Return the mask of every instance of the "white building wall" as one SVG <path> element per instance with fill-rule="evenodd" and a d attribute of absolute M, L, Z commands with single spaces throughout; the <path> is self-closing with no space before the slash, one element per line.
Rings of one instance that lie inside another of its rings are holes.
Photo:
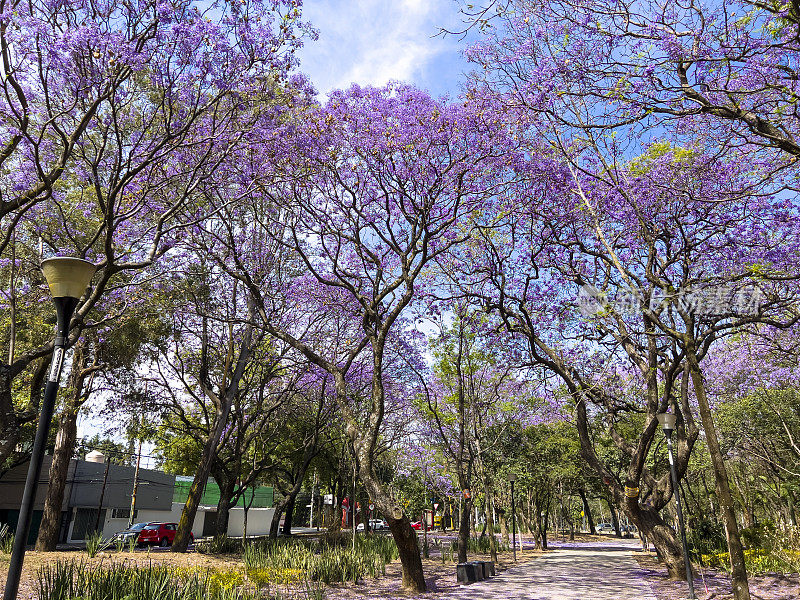
<path fill-rule="evenodd" d="M 248 510 L 247 533 L 248 537 L 268 535 L 273 514 L 274 514 L 274 508 L 251 508 Z M 234 537 L 243 537 L 244 508 L 237 507 L 230 510 L 228 528 L 228 535 Z"/>

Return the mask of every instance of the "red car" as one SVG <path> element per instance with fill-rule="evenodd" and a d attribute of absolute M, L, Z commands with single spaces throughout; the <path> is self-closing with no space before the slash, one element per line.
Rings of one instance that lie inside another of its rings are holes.
<path fill-rule="evenodd" d="M 418 522 L 413 522 L 411 523 L 411 527 L 416 530 L 418 530 L 422 529 L 422 521 L 416 521 Z"/>
<path fill-rule="evenodd" d="M 154 544 L 164 547 L 172 545 L 176 534 L 177 527 L 177 523 L 163 523 L 153 522 L 147 524 L 140 532 L 137 540 L 139 544 L 147 545 Z M 190 531 L 190 543 L 194 542 L 193 534 Z"/>

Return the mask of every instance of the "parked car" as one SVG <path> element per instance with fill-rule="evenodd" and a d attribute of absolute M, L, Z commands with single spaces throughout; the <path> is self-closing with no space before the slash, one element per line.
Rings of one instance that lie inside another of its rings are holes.
<path fill-rule="evenodd" d="M 163 523 L 153 522 L 146 525 L 139 534 L 138 543 L 144 545 L 158 545 L 164 547 L 172 545 L 176 534 L 177 527 L 177 523 Z M 193 534 L 190 531 L 190 543 L 194 542 Z"/>
<path fill-rule="evenodd" d="M 422 521 L 411 522 L 411 527 L 416 530 L 421 530 L 422 528 Z"/>
<path fill-rule="evenodd" d="M 389 528 L 388 524 L 385 520 L 381 519 L 375 519 L 370 521 L 370 527 L 376 530 L 388 530 Z"/>
<path fill-rule="evenodd" d="M 612 524 L 608 523 L 602 523 L 598 525 L 597 524 L 596 529 L 597 533 L 615 533 L 615 530 Z"/>
<path fill-rule="evenodd" d="M 388 529 L 388 524 L 382 519 L 370 519 L 369 523 L 371 530 L 383 530 Z M 356 530 L 359 531 L 364 531 L 365 527 L 363 522 L 358 524 Z"/>
<path fill-rule="evenodd" d="M 116 533 L 112 536 L 111 541 L 113 542 L 118 539 L 122 540 L 124 544 L 128 544 L 132 540 L 136 540 L 137 544 L 141 531 L 147 526 L 151 524 L 147 522 L 133 524 L 130 528 Z"/>

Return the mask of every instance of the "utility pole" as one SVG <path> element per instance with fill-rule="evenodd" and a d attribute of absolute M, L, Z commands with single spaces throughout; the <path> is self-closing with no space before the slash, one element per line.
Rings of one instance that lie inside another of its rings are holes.
<path fill-rule="evenodd" d="M 104 498 L 110 466 L 110 457 L 106 457 L 106 464 L 102 486 L 97 515 L 95 525 L 94 531 L 99 533 L 100 529 L 100 522 L 103 505 Z"/>
<path fill-rule="evenodd" d="M 128 529 L 134 524 L 136 505 L 136 497 L 138 488 L 140 467 L 142 452 L 142 442 L 141 429 L 144 425 L 144 416 L 142 413 L 140 428 L 137 433 L 138 441 L 138 447 L 133 486 L 130 512 L 128 524 Z"/>

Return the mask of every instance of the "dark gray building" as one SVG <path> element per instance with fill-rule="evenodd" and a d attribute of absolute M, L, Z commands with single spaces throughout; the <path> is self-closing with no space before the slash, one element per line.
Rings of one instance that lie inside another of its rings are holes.
<path fill-rule="evenodd" d="M 107 534 L 124 529 L 129 521 L 135 468 L 73 459 L 70 463 L 65 490 L 59 539 L 63 543 L 83 541 L 99 522 L 100 531 Z M 175 476 L 152 470 L 140 469 L 136 503 L 137 512 L 146 513 L 141 520 L 153 520 L 155 514 L 169 515 L 171 511 L 175 486 Z M 16 527 L 24 484 L 28 467 L 27 463 L 12 469 L 0 476 L 0 523 L 7 523 L 12 529 Z M 41 520 L 52 458 L 46 455 L 38 486 L 29 543 L 35 542 Z"/>

